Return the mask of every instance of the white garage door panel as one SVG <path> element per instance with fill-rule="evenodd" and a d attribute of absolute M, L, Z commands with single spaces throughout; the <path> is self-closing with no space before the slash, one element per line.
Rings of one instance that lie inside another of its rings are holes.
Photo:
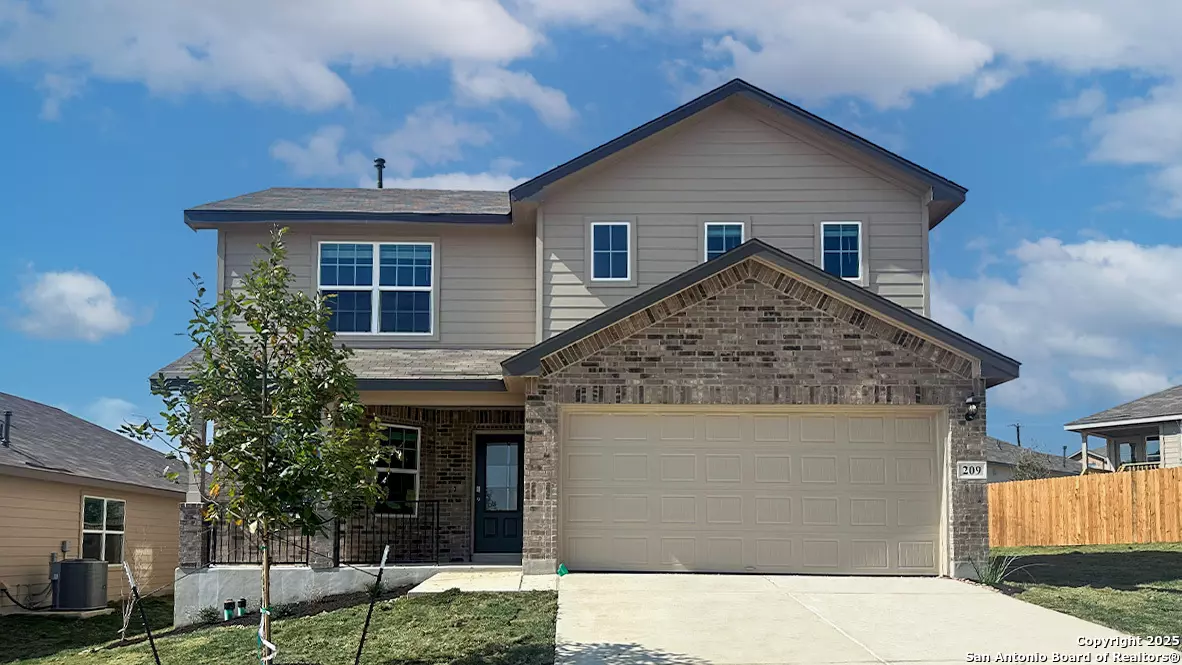
<path fill-rule="evenodd" d="M 564 422 L 562 477 L 563 560 L 573 570 L 735 571 L 913 574 L 936 574 L 940 505 L 935 418 L 878 411 L 837 413 L 568 413 Z"/>

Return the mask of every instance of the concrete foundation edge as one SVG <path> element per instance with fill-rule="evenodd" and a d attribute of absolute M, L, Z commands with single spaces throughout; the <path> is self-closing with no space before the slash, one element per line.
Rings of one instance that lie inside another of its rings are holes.
<path fill-rule="evenodd" d="M 216 566 L 192 572 L 177 568 L 174 579 L 174 626 L 183 626 L 197 623 L 199 610 L 205 607 L 215 607 L 219 616 L 224 600 L 246 598 L 250 611 L 258 610 L 261 590 L 259 566 Z M 329 596 L 363 591 L 376 580 L 377 567 L 315 569 L 305 566 L 274 566 L 271 571 L 272 605 L 313 600 Z M 383 587 L 394 587 L 421 583 L 440 571 L 442 567 L 430 565 L 387 568 L 383 574 Z"/>
<path fill-rule="evenodd" d="M 557 562 L 553 559 L 524 559 L 522 562 L 522 573 L 528 575 L 541 575 L 554 574 L 557 569 Z"/>

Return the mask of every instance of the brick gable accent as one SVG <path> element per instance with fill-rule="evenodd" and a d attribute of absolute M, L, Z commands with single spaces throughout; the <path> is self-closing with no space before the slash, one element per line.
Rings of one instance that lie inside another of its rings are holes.
<path fill-rule="evenodd" d="M 639 332 L 650 326 L 709 298 L 743 281 L 759 282 L 804 304 L 859 329 L 865 333 L 903 348 L 941 368 L 967 378 L 975 375 L 975 360 L 918 335 L 878 315 L 853 306 L 808 282 L 754 259 L 748 259 L 697 283 L 670 297 L 625 318 L 542 359 L 542 375 L 547 375 L 578 362 L 597 351 Z"/>
<path fill-rule="evenodd" d="M 526 381 L 525 533 L 524 564 L 528 572 L 550 571 L 561 558 L 559 502 L 561 408 L 563 404 L 822 405 L 924 405 L 946 408 L 951 442 L 949 461 L 983 459 L 984 403 L 975 421 L 963 420 L 965 398 L 975 394 L 984 401 L 985 380 L 973 377 L 971 361 L 858 310 L 782 272 L 748 260 L 546 358 L 544 375 Z M 959 480 L 946 471 L 950 492 L 947 538 L 954 572 L 964 572 L 968 560 L 984 556 L 988 543 L 985 483 Z"/>

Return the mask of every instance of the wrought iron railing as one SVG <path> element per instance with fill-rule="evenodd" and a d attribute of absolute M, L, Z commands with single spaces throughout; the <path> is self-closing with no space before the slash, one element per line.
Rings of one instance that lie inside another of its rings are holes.
<path fill-rule="evenodd" d="M 439 562 L 440 500 L 419 500 L 384 504 L 374 509 L 365 510 L 337 520 L 337 546 L 336 559 L 339 563 L 356 564 L 375 564 L 380 561 L 383 548 L 390 544 L 389 563 L 395 564 Z"/>
<path fill-rule="evenodd" d="M 252 533 L 246 528 L 227 519 L 219 519 L 208 523 L 208 545 L 209 563 L 214 564 L 261 564 L 262 552 L 261 546 L 262 540 L 257 534 Z M 310 537 L 297 530 L 287 530 L 271 536 L 268 548 L 272 563 L 277 564 L 308 564 L 310 548 Z"/>

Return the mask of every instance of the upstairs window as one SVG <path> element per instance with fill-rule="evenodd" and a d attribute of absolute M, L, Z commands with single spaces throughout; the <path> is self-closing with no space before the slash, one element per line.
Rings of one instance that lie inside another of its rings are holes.
<path fill-rule="evenodd" d="M 592 263 L 591 280 L 626 281 L 631 280 L 631 246 L 630 222 L 618 221 L 620 222 L 595 222 L 591 223 Z"/>
<path fill-rule="evenodd" d="M 744 227 L 742 223 L 734 222 L 705 222 L 705 260 L 709 261 L 740 245 L 744 242 Z"/>
<path fill-rule="evenodd" d="M 823 222 L 822 227 L 822 267 L 826 272 L 844 279 L 857 281 L 861 279 L 861 222 Z"/>
<path fill-rule="evenodd" d="M 430 243 L 347 243 L 325 242 L 320 244 L 319 269 L 319 291 L 326 296 L 331 296 L 328 303 L 332 313 L 329 323 L 330 329 L 337 333 L 433 335 L 434 307 L 434 245 Z"/>

